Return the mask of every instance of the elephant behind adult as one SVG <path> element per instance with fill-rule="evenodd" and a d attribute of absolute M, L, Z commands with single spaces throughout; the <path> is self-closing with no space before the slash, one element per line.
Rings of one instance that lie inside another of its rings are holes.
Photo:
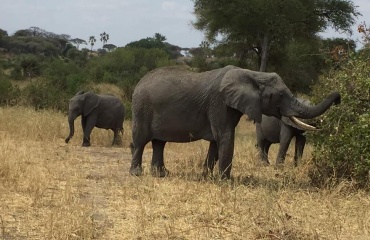
<path fill-rule="evenodd" d="M 295 142 L 294 163 L 297 167 L 298 161 L 302 156 L 306 142 L 306 136 L 304 135 L 307 129 L 305 129 L 299 126 L 286 117 L 282 117 L 281 119 L 275 118 L 277 117 L 262 115 L 262 123 L 256 123 L 256 129 L 257 147 L 259 152 L 259 156 L 263 163 L 269 164 L 268 155 L 269 150 L 271 145 L 275 143 L 280 143 L 280 144 L 275 164 L 279 166 L 284 163 L 285 157 L 291 141 L 294 136 L 296 138 Z M 312 105 L 309 100 L 297 98 L 299 99 L 297 100 L 303 104 L 311 106 Z M 333 103 L 340 103 L 340 95 L 337 99 L 333 99 Z M 311 130 L 317 130 L 315 129 L 308 129 Z M 310 122 L 314 122 L 311 119 Z"/>
<path fill-rule="evenodd" d="M 79 116 L 81 116 L 81 123 L 83 131 L 83 141 L 82 146 L 87 147 L 91 145 L 90 140 L 90 135 L 94 127 L 106 129 L 111 129 L 114 133 L 112 145 L 119 145 L 123 142 L 120 135 L 123 131 L 123 125 L 125 114 L 125 109 L 120 99 L 112 95 L 102 94 L 96 94 L 92 92 L 79 91 L 75 96 L 71 98 L 69 105 L 68 119 L 70 130 L 69 136 L 64 140 L 67 144 L 74 135 L 74 120 Z"/>
<path fill-rule="evenodd" d="M 181 67 L 166 67 L 153 70 L 144 76 L 135 87 L 132 100 L 132 114 L 133 157 L 130 170 L 131 175 L 142 175 L 142 157 L 145 145 L 151 141 L 153 149 L 151 168 L 152 174 L 161 177 L 166 176 L 168 172 L 164 165 L 163 153 L 166 142 L 188 142 L 203 139 L 210 142 L 207 158 L 204 168 L 204 175 L 213 170 L 216 161 L 219 160 L 219 170 L 222 178 L 229 178 L 232 164 L 234 145 L 235 128 L 243 114 L 247 114 L 255 122 L 261 122 L 262 114 L 270 115 L 280 118 L 284 116 L 291 117 L 294 122 L 298 120 L 293 117 L 308 118 L 313 118 L 323 113 L 332 103 L 332 99 L 337 97 L 340 93 L 333 93 L 316 106 L 308 107 L 299 103 L 276 73 L 265 73 L 252 71 L 231 66 L 200 73 L 192 72 Z"/>

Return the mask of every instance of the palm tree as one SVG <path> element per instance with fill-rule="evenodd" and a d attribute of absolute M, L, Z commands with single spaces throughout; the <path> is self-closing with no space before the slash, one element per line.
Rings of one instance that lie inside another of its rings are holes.
<path fill-rule="evenodd" d="M 105 45 L 109 39 L 109 34 L 108 34 L 104 32 L 100 34 L 100 38 L 101 36 L 100 41 L 104 42 L 103 43 L 103 45 Z"/>
<path fill-rule="evenodd" d="M 96 40 L 95 36 L 90 36 L 89 41 L 89 42 L 91 46 L 91 52 L 92 50 L 92 49 L 96 41 Z"/>

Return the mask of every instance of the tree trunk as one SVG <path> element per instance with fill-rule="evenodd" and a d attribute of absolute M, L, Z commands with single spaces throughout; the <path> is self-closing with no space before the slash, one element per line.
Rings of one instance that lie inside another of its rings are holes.
<path fill-rule="evenodd" d="M 267 63 L 268 53 L 269 41 L 270 41 L 268 33 L 266 33 L 263 38 L 262 47 L 261 60 L 260 67 L 259 71 L 262 72 L 266 72 Z"/>

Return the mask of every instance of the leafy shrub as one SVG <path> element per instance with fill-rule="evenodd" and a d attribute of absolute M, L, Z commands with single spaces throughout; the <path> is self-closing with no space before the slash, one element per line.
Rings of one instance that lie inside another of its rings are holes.
<path fill-rule="evenodd" d="M 15 80 L 21 80 L 23 79 L 23 75 L 21 66 L 17 65 L 11 70 L 11 72 L 10 77 Z"/>
<path fill-rule="evenodd" d="M 87 78 L 84 72 L 83 68 L 79 67 L 74 61 L 68 61 L 66 62 L 61 59 L 54 59 L 54 60 L 46 64 L 43 76 L 49 81 L 51 85 L 53 85 L 60 90 L 68 94 L 76 94 L 77 90 L 84 87 L 88 83 Z"/>
<path fill-rule="evenodd" d="M 333 90 L 340 91 L 342 98 L 342 103 L 333 110 L 325 114 L 322 125 L 323 130 L 318 133 L 313 134 L 312 139 L 315 146 L 315 150 L 313 154 L 313 160 L 316 166 L 310 174 L 311 178 L 314 182 L 322 184 L 331 180 L 348 179 L 355 180 L 360 186 L 364 186 L 368 183 L 370 171 L 370 74 L 369 76 L 370 63 L 368 59 L 364 59 L 359 56 L 351 58 L 348 63 L 341 66 L 341 70 L 330 73 L 323 77 L 319 83 L 314 86 L 313 94 L 323 99 L 325 94 Z"/>
<path fill-rule="evenodd" d="M 15 105 L 19 100 L 20 94 L 20 90 L 18 86 L 17 85 L 13 85 L 10 80 L 1 75 L 0 76 L 0 105 Z"/>
<path fill-rule="evenodd" d="M 36 110 L 43 109 L 55 109 L 65 111 L 68 109 L 68 102 L 70 97 L 71 96 L 61 91 L 59 87 L 51 82 L 44 79 L 40 79 L 40 80 L 33 82 L 26 87 L 23 92 L 25 97 L 26 104 L 33 106 Z"/>
<path fill-rule="evenodd" d="M 119 48 L 112 52 L 110 52 L 98 58 L 92 59 L 87 65 L 87 71 L 90 79 L 97 83 L 108 83 L 115 84 L 122 88 L 128 101 L 131 99 L 132 92 L 137 82 L 148 72 L 156 68 L 172 64 L 167 53 L 160 49 L 155 49 L 135 48 L 131 47 L 129 48 Z"/>

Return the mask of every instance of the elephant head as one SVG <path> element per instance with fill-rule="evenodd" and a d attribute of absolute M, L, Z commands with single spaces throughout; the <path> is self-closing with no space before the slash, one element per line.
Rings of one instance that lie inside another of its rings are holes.
<path fill-rule="evenodd" d="M 244 69 L 234 69 L 227 72 L 223 78 L 220 85 L 220 91 L 224 94 L 225 102 L 228 106 L 234 108 L 247 115 L 256 122 L 260 123 L 262 119 L 262 114 L 276 117 L 280 119 L 284 116 L 303 130 L 313 130 L 316 128 L 299 120 L 298 118 L 305 119 L 310 119 L 321 115 L 333 104 L 339 104 L 341 98 L 339 93 L 335 92 L 326 97 L 322 102 L 314 106 L 302 103 L 294 96 L 286 86 L 281 78 L 275 73 L 269 73 L 257 72 Z"/>
<path fill-rule="evenodd" d="M 303 131 L 317 131 L 321 129 L 316 128 L 317 124 L 318 124 L 319 120 L 315 119 L 308 119 L 310 120 L 304 119 L 300 119 L 300 121 L 298 124 L 294 119 L 294 121 L 289 118 L 290 117 L 284 117 L 284 115 L 281 119 L 282 122 L 287 125 Z M 303 104 L 309 107 L 313 105 L 311 101 L 307 100 L 308 99 L 297 98 L 298 101 Z M 334 104 L 338 104 L 340 102 L 334 102 Z"/>
<path fill-rule="evenodd" d="M 99 105 L 100 99 L 97 95 L 91 92 L 89 92 L 79 91 L 75 96 L 71 98 L 69 105 L 68 119 L 70 131 L 69 136 L 64 140 L 67 144 L 72 137 L 73 137 L 74 133 L 74 121 L 77 117 L 82 115 L 84 117 L 88 116 L 95 108 Z"/>

